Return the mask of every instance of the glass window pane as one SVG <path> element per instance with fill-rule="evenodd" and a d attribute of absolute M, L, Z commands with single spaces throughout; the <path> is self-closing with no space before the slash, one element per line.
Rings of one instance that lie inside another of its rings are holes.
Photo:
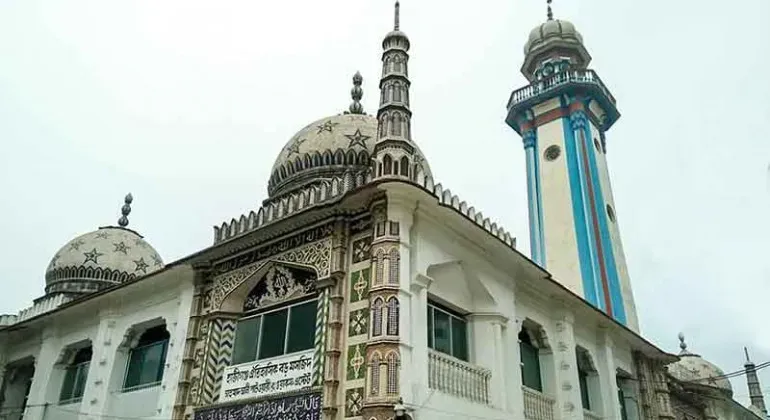
<path fill-rule="evenodd" d="M 82 398 L 85 388 L 90 365 L 91 364 L 88 362 L 82 363 L 77 366 L 77 371 L 76 378 L 71 399 L 72 398 Z"/>
<path fill-rule="evenodd" d="M 256 317 L 243 320 L 237 323 L 234 345 L 232 364 L 238 364 L 252 361 L 256 359 L 258 345 L 259 331 L 261 321 L 261 317 Z"/>
<path fill-rule="evenodd" d="M 64 401 L 68 400 L 72 398 L 72 393 L 76 379 L 77 373 L 77 366 L 70 366 L 66 369 L 60 395 L 60 401 Z"/>
<path fill-rule="evenodd" d="M 465 321 L 454 317 L 451 319 L 452 335 L 452 355 L 457 358 L 464 361 L 468 361 L 467 327 Z"/>
<path fill-rule="evenodd" d="M 291 308 L 291 314 L 289 324 L 289 328 L 287 348 L 287 353 L 295 352 L 310 349 L 312 349 L 315 336 L 316 309 L 317 301 L 311 301 Z"/>
<path fill-rule="evenodd" d="M 442 311 L 434 310 L 434 349 L 444 353 L 451 354 L 450 329 L 450 316 Z"/>
<path fill-rule="evenodd" d="M 143 363 L 141 368 L 140 381 L 141 385 L 154 383 L 160 381 L 162 377 L 164 360 L 165 341 L 164 341 L 143 348 L 144 352 Z"/>
<path fill-rule="evenodd" d="M 260 341 L 259 360 L 284 354 L 284 350 L 286 331 L 288 310 L 282 310 L 263 315 L 263 320 L 262 333 Z"/>
<path fill-rule="evenodd" d="M 529 388 L 539 391 L 542 391 L 538 351 L 535 347 L 525 343 L 521 343 L 520 348 L 522 367 L 522 378 L 523 384 Z"/>
<path fill-rule="evenodd" d="M 428 322 L 428 326 L 427 330 L 428 334 L 428 347 L 430 348 L 434 348 L 434 335 L 433 316 L 433 312 L 434 312 L 432 307 L 428 306 L 428 311 L 427 316 Z"/>
<path fill-rule="evenodd" d="M 579 379 L 579 383 L 581 394 L 581 400 L 583 408 L 587 410 L 591 410 L 590 404 L 590 400 L 589 396 L 588 389 L 587 373 L 579 369 L 578 373 Z"/>
<path fill-rule="evenodd" d="M 133 349 L 130 353 L 124 388 L 129 388 L 134 387 L 140 384 L 140 377 L 142 369 L 143 357 L 144 353 L 141 347 L 137 349 Z"/>

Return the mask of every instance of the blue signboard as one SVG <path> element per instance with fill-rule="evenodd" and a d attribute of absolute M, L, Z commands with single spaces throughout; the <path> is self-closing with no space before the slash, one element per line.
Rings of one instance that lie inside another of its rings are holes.
<path fill-rule="evenodd" d="M 307 394 L 289 396 L 267 400 L 204 408 L 195 411 L 194 420 L 321 420 L 321 393 Z"/>

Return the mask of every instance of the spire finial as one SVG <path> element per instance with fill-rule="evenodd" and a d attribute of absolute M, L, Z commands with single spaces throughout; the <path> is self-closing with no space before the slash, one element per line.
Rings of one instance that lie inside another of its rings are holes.
<path fill-rule="evenodd" d="M 396 1 L 395 4 L 394 28 L 394 31 L 398 31 L 400 28 L 400 5 L 399 1 Z"/>
<path fill-rule="evenodd" d="M 685 337 L 683 333 L 681 331 L 678 335 L 678 336 L 680 343 L 679 345 L 682 352 L 686 352 L 687 350 L 687 345 L 685 341 Z"/>
<path fill-rule="evenodd" d="M 552 20 L 553 20 L 553 12 L 551 6 L 552 0 L 547 0 L 547 17 L 549 21 Z"/>
<path fill-rule="evenodd" d="M 746 361 L 747 363 L 751 363 L 751 362 L 747 348 L 748 347 L 744 347 L 745 357 L 746 355 Z"/>
<path fill-rule="evenodd" d="M 120 227 L 125 227 L 130 223 L 127 217 L 131 211 L 130 203 L 131 204 L 133 200 L 133 196 L 129 192 L 124 199 L 124 204 L 121 209 L 122 216 L 119 218 L 118 223 Z"/>
<path fill-rule="evenodd" d="M 353 100 L 349 108 L 349 114 L 363 114 L 364 112 L 362 104 L 360 102 L 363 95 L 363 91 L 361 87 L 363 79 L 359 71 L 357 71 L 353 77 L 353 87 L 351 90 L 351 96 Z"/>

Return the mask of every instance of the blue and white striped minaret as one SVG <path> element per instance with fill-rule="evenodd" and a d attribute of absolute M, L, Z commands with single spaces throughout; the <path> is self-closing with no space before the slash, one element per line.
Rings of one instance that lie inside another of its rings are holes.
<path fill-rule="evenodd" d="M 523 139 L 526 161 L 531 253 L 533 260 L 551 273 L 555 279 L 618 321 L 638 332 L 638 321 L 615 212 L 606 159 L 605 132 L 620 118 L 615 99 L 594 71 L 588 68 L 591 58 L 583 43 L 581 35 L 570 22 L 553 19 L 549 1 L 547 21 L 533 29 L 525 46 L 525 60 L 521 70 L 531 84 L 511 93 L 506 121 Z"/>

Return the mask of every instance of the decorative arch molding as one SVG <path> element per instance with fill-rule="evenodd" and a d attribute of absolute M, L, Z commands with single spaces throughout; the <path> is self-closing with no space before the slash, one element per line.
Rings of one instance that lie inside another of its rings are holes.
<path fill-rule="evenodd" d="M 299 247 L 256 262 L 213 278 L 213 287 L 206 302 L 205 308 L 210 312 L 217 312 L 222 310 L 225 302 L 235 290 L 254 277 L 258 280 L 260 274 L 269 262 L 291 264 L 298 267 L 315 270 L 318 280 L 328 278 L 330 274 L 332 239 L 328 238 L 322 240 L 306 244 Z"/>
<path fill-rule="evenodd" d="M 540 351 L 551 351 L 551 346 L 546 332 L 542 325 L 529 318 L 525 318 L 521 323 L 521 331 L 527 334 L 530 338 L 531 342 L 537 346 Z"/>
<path fill-rule="evenodd" d="M 594 373 L 598 373 L 595 361 L 589 350 L 583 347 L 578 345 L 575 349 L 576 353 L 577 363 L 579 367 L 583 369 L 587 372 Z"/>
<path fill-rule="evenodd" d="M 159 326 L 165 326 L 167 331 L 172 332 L 168 330 L 169 321 L 164 317 L 157 317 L 152 319 L 135 324 L 134 324 L 127 328 L 121 341 L 118 346 L 118 351 L 127 351 L 133 348 L 137 345 L 139 339 L 144 332 L 151 328 Z M 114 321 L 112 321 L 112 327 L 114 327 Z"/>
<path fill-rule="evenodd" d="M 69 365 L 77 352 L 82 349 L 92 346 L 92 341 L 89 339 L 84 339 L 64 346 L 59 353 L 58 357 L 54 363 L 54 366 L 63 367 Z"/>

